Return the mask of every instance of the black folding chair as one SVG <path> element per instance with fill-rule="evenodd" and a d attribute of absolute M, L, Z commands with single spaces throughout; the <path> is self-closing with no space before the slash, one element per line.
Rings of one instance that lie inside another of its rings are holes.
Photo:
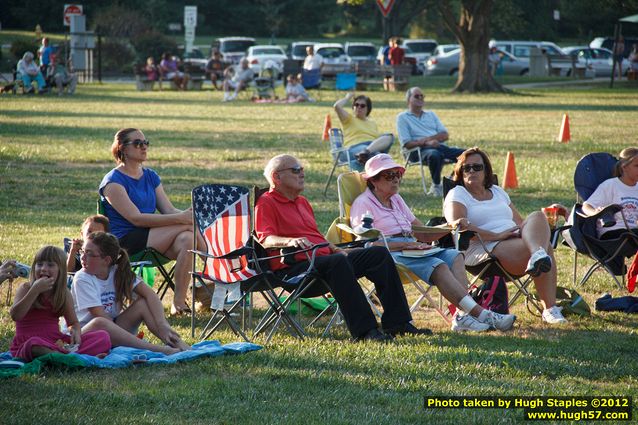
<path fill-rule="evenodd" d="M 515 286 L 516 290 L 509 298 L 508 305 L 511 306 L 523 295 L 528 308 L 532 313 L 532 308 L 542 314 L 543 308 L 530 292 L 529 285 L 534 281 L 531 275 L 516 275 L 508 272 L 495 255 L 488 250 L 479 235 L 472 232 L 462 232 L 455 240 L 455 247 L 462 251 L 468 248 L 470 239 L 475 236 L 484 248 L 488 255 L 486 259 L 480 263 L 475 265 L 466 265 L 466 269 L 473 277 L 470 284 L 475 285 L 477 281 L 498 276 L 504 277 L 505 281 L 510 282 Z M 448 192 L 457 185 L 452 179 L 445 177 L 442 179 L 443 185 L 443 200 L 446 197 Z M 498 179 L 495 174 L 493 184 L 498 184 Z"/>
<path fill-rule="evenodd" d="M 623 220 L 622 209 L 619 205 L 609 205 L 595 215 L 589 216 L 582 211 L 582 202 L 587 200 L 601 183 L 612 177 L 617 159 L 609 153 L 599 152 L 583 156 L 577 163 L 574 174 L 574 182 L 577 202 L 573 208 L 568 221 L 568 228 L 562 232 L 563 244 L 574 250 L 573 283 L 576 287 L 578 258 L 578 254 L 585 255 L 594 261 L 577 284 L 584 285 L 596 270 L 603 269 L 609 274 L 620 289 L 624 288 L 624 278 L 626 271 L 625 259 L 635 255 L 638 250 L 638 235 L 627 226 L 625 221 L 626 231 L 616 238 L 612 239 L 600 239 L 597 230 L 597 223 L 601 222 L 604 227 L 613 226 L 616 222 L 614 215 L 620 213 Z"/>

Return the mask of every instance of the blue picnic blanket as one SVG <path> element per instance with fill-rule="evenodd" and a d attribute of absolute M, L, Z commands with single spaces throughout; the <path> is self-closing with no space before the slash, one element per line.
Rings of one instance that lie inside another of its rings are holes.
<path fill-rule="evenodd" d="M 218 341 L 204 341 L 194 344 L 191 350 L 168 355 L 152 351 L 127 347 L 114 347 L 105 358 L 100 358 L 84 354 L 69 353 L 71 354 L 52 353 L 36 358 L 33 362 L 21 364 L 20 359 L 14 359 L 9 352 L 0 353 L 0 377 L 18 376 L 28 373 L 38 373 L 45 364 L 52 365 L 61 365 L 73 368 L 120 368 L 129 367 L 136 364 L 171 364 L 184 361 L 188 361 L 202 357 L 214 357 L 227 354 L 241 354 L 261 349 L 261 345 L 245 342 L 236 342 L 223 345 Z"/>

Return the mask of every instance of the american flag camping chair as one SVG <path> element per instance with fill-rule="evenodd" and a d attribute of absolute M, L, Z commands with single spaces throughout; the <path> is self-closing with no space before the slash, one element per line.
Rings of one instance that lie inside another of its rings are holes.
<path fill-rule="evenodd" d="M 227 289 L 239 286 L 242 295 L 229 307 L 223 303 L 225 296 L 217 297 L 213 296 L 211 307 L 214 313 L 202 332 L 202 340 L 207 338 L 225 321 L 234 333 L 249 341 L 248 337 L 232 316 L 233 312 L 244 304 L 249 294 L 259 291 L 276 314 L 281 316 L 293 335 L 302 336 L 303 332 L 297 324 L 286 313 L 274 292 L 274 285 L 279 285 L 271 273 L 262 271 L 256 257 L 251 234 L 251 225 L 250 192 L 246 187 L 217 184 L 197 186 L 192 192 L 194 235 L 201 234 L 205 242 L 205 252 L 193 250 L 193 300 L 196 285 L 200 285 L 209 290 L 206 282 L 214 284 L 214 292 L 223 291 L 224 296 Z M 202 272 L 197 271 L 197 256 L 204 261 Z M 192 333 L 194 333 L 194 314 L 192 320 Z M 216 305 L 216 298 L 221 301 Z"/>

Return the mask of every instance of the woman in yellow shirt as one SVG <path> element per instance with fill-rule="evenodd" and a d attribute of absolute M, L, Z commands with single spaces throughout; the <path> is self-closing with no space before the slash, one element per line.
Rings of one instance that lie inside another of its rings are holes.
<path fill-rule="evenodd" d="M 362 171 L 366 161 L 371 157 L 379 153 L 387 153 L 392 145 L 394 138 L 393 134 L 389 133 L 385 134 L 380 133 L 375 122 L 368 117 L 372 109 L 372 103 L 370 98 L 364 95 L 354 97 L 353 93 L 348 93 L 345 97 L 339 100 L 334 104 L 334 108 L 342 125 L 344 136 L 344 145 L 348 147 L 351 160 L 350 166 L 352 170 Z M 344 107 L 352 99 L 352 104 L 353 114 L 350 114 Z"/>

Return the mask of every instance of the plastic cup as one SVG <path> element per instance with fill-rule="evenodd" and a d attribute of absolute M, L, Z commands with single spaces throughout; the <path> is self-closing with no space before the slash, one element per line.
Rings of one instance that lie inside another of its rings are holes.
<path fill-rule="evenodd" d="M 546 208 L 542 208 L 542 211 L 545 215 L 548 222 L 550 228 L 553 229 L 555 228 L 558 220 L 558 212 L 559 208 L 557 207 L 544 207 Z"/>

